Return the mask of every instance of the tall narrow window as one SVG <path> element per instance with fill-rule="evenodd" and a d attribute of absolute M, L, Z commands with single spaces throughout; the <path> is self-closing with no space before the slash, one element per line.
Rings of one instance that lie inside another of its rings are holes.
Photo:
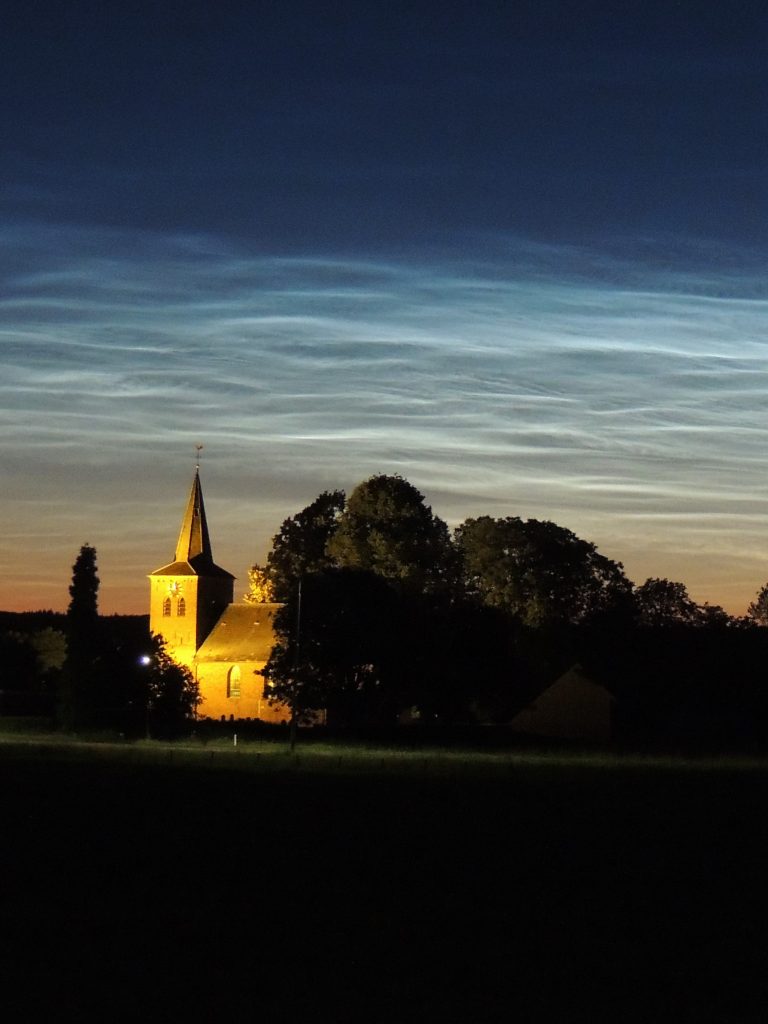
<path fill-rule="evenodd" d="M 184 597 L 179 597 L 177 604 L 177 616 L 185 616 L 186 606 Z"/>
<path fill-rule="evenodd" d="M 230 669 L 227 676 L 227 697 L 230 698 L 240 697 L 240 690 L 241 674 L 239 665 L 233 665 Z"/>
<path fill-rule="evenodd" d="M 163 602 L 163 616 L 171 616 L 171 601 L 170 597 L 166 597 Z"/>

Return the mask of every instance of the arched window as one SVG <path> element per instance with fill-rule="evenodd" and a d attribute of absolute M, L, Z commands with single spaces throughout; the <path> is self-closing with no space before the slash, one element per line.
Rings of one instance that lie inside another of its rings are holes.
<path fill-rule="evenodd" d="M 227 698 L 233 698 L 240 697 L 240 692 L 241 674 L 239 665 L 235 665 L 230 668 L 227 677 Z"/>
<path fill-rule="evenodd" d="M 171 601 L 170 597 L 166 597 L 163 602 L 163 616 L 171 616 Z"/>
<path fill-rule="evenodd" d="M 185 616 L 186 606 L 184 597 L 179 597 L 177 604 L 177 616 Z"/>

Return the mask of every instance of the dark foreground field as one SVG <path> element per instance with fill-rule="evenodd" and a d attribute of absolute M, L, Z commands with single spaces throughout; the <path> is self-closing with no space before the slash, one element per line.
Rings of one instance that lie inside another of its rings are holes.
<path fill-rule="evenodd" d="M 41 753 L 13 745 L 1 747 L 4 1019 L 31 1020 L 41 1008 L 55 1021 L 94 1011 L 104 1020 L 129 1017 L 141 1020 L 398 1021 L 763 1021 L 766 1017 L 766 818 L 768 773 L 761 770 L 638 768 L 538 760 L 440 770 L 348 764 L 334 770 L 219 763 L 148 760 L 119 753 Z"/>

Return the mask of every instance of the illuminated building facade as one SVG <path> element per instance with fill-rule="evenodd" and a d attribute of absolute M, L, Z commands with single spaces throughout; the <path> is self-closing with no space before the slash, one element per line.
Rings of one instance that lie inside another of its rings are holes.
<path fill-rule="evenodd" d="M 195 475 L 181 527 L 173 561 L 150 574 L 150 630 L 165 640 L 168 653 L 174 660 L 190 669 L 197 679 L 202 700 L 199 710 L 200 717 L 229 720 L 256 719 L 271 722 L 286 721 L 288 714 L 286 707 L 270 705 L 264 695 L 265 680 L 259 673 L 266 664 L 274 642 L 273 619 L 279 605 L 237 603 L 233 601 L 234 576 L 214 563 L 198 468 Z"/>

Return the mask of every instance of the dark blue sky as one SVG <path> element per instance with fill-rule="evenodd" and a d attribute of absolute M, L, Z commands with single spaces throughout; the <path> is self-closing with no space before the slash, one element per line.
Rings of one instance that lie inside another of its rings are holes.
<path fill-rule="evenodd" d="M 624 562 L 632 580 L 661 575 L 688 583 L 693 596 L 741 611 L 768 577 L 766 421 L 768 398 L 768 152 L 768 13 L 759 3 L 333 3 L 25 3 L 4 3 L 0 31 L 0 428 L 3 434 L 4 520 L 0 607 L 63 607 L 73 554 L 86 539 L 100 550 L 104 610 L 145 610 L 145 573 L 170 559 L 199 441 L 205 444 L 203 476 L 217 560 L 243 579 L 281 523 L 326 488 L 350 487 L 375 472 L 399 472 L 412 481 L 450 524 L 484 513 L 553 519 Z"/>
<path fill-rule="evenodd" d="M 232 233 L 271 249 L 450 246 L 466 233 L 509 232 L 568 242 L 661 230 L 708 238 L 766 243 L 766 123 L 768 18 L 763 4 L 686 4 L 548 3 L 539 1 L 477 4 L 331 3 L 174 4 L 22 3 L 4 14 L 0 75 L 6 216 L 91 224 Z"/>

